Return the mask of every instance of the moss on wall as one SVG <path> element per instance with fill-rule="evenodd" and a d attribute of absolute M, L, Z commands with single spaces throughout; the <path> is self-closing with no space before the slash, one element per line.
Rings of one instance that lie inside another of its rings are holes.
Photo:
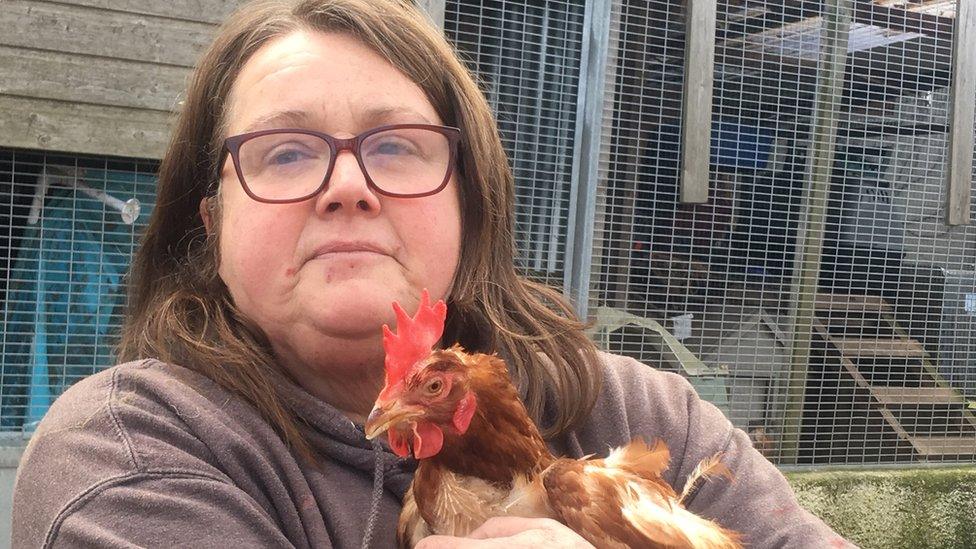
<path fill-rule="evenodd" d="M 864 470 L 792 473 L 786 474 L 801 504 L 851 541 L 866 549 L 924 548 L 941 549 L 976 549 L 976 467 L 869 471 Z"/>

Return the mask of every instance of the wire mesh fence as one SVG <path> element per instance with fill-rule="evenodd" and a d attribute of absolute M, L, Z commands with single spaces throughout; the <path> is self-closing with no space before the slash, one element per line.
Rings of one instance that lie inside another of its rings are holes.
<path fill-rule="evenodd" d="M 446 3 L 444 30 L 477 76 L 493 107 L 516 180 L 516 229 L 520 265 L 526 273 L 549 284 L 561 285 L 565 266 L 567 227 L 569 217 L 570 189 L 583 32 L 584 3 L 579 1 L 557 1 L 537 3 L 503 1 L 463 2 Z"/>
<path fill-rule="evenodd" d="M 812 2 L 723 0 L 715 5 L 714 88 L 711 128 L 684 127 L 686 74 L 696 58 L 686 59 L 689 29 L 684 2 L 612 2 L 604 116 L 595 153 L 599 162 L 588 311 L 598 341 L 608 349 L 687 376 L 700 391 L 751 436 L 759 450 L 778 463 L 870 463 L 927 460 L 972 460 L 976 452 L 976 421 L 972 414 L 976 326 L 976 229 L 945 224 L 955 1 Z M 507 2 L 449 3 L 446 29 L 466 53 L 498 49 L 499 40 L 489 29 L 533 18 L 522 3 Z M 708 203 L 682 204 L 682 147 L 686 132 L 708 132 Z M 504 99 L 489 92 L 501 117 L 542 107 L 535 95 L 521 91 Z M 489 91 L 506 81 L 503 59 L 471 55 Z M 556 141 L 547 127 L 508 127 L 507 145 L 517 159 L 516 140 Z M 517 171 L 519 189 L 553 188 L 552 175 L 571 185 L 572 176 L 563 172 L 544 174 Z M 538 245 L 564 225 L 543 225 L 540 233 L 523 227 L 519 234 L 524 251 Z M 533 6 L 536 23 L 547 24 L 539 14 L 567 8 L 561 1 Z M 538 45 L 546 29 L 537 29 L 531 38 L 510 38 Z M 527 201 L 528 219 L 546 212 Z M 475 28 L 457 23 L 477 13 Z M 574 111 L 566 102 L 562 117 L 572 121 Z"/>
<path fill-rule="evenodd" d="M 113 349 L 125 293 L 123 277 L 154 200 L 156 165 L 134 161 L 0 149 L 0 316 L 0 429 L 7 431 L 31 431 L 56 397 L 74 382 L 114 363 Z"/>
<path fill-rule="evenodd" d="M 863 2 L 830 12 L 829 2 L 718 2 L 717 11 L 708 204 L 680 203 L 682 133 L 703 130 L 682 125 L 687 29 L 680 3 L 623 2 L 614 7 L 620 30 L 615 101 L 606 179 L 600 181 L 609 219 L 600 258 L 603 278 L 592 299 L 666 325 L 709 368 L 702 374 L 685 372 L 770 458 L 781 463 L 870 463 L 907 460 L 971 460 L 976 451 L 976 430 L 971 407 L 975 316 L 965 302 L 976 289 L 976 233 L 972 226 L 946 226 L 947 136 L 954 2 Z M 657 336 L 631 322 L 610 345 L 617 351 L 636 354 L 649 363 L 668 366 L 670 351 L 657 343 Z M 931 25 L 911 32 L 905 29 L 913 14 L 926 14 Z"/>

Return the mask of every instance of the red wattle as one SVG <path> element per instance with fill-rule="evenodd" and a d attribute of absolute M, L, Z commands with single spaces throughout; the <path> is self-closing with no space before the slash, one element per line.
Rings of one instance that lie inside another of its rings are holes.
<path fill-rule="evenodd" d="M 390 446 L 394 453 L 400 457 L 406 457 L 410 455 L 410 447 L 407 438 L 396 430 L 390 429 L 388 432 L 388 438 Z"/>
<path fill-rule="evenodd" d="M 431 457 L 437 454 L 442 449 L 444 438 L 443 432 L 439 427 L 432 423 L 424 421 L 416 423 L 414 428 L 413 450 L 415 459 L 423 459 Z"/>

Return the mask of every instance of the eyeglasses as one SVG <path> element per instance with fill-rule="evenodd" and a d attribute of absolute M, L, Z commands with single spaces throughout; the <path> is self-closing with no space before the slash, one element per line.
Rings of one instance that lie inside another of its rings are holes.
<path fill-rule="evenodd" d="M 417 124 L 401 124 L 377 127 L 349 139 L 341 139 L 319 132 L 300 129 L 278 129 L 258 131 L 230 137 L 225 140 L 225 149 L 231 156 L 238 177 L 246 193 L 254 200 L 267 203 L 288 203 L 306 200 L 320 193 L 327 185 L 340 152 L 348 150 L 354 154 L 369 186 L 383 195 L 402 198 L 424 197 L 438 193 L 445 188 L 455 167 L 460 130 L 453 127 Z"/>

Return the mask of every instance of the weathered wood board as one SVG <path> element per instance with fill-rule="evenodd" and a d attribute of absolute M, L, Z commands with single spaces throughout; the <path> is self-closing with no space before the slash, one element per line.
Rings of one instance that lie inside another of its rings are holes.
<path fill-rule="evenodd" d="M 107 58 L 94 58 L 66 53 L 0 46 L 0 94 L 71 102 L 172 112 L 185 88 L 188 72 L 186 68 Z"/>
<path fill-rule="evenodd" d="M 971 223 L 971 202 L 973 190 L 974 120 L 976 116 L 976 2 L 969 0 L 959 1 L 955 29 L 955 37 L 953 63 L 953 81 L 950 93 L 951 123 L 947 177 L 947 193 L 946 220 L 949 225 L 962 225 Z"/>
<path fill-rule="evenodd" d="M 245 1 L 241 0 L 67 0 L 58 3 L 23 0 L 2 0 L 0 15 L 0 101 L 0 146 L 158 159 L 168 142 L 170 122 L 183 93 L 192 67 L 215 34 L 217 24 Z"/>
<path fill-rule="evenodd" d="M 74 103 L 8 96 L 0 96 L 0 125 L 4 146 L 22 148 L 153 159 L 161 157 L 169 138 L 172 114 L 166 112 Z"/>

